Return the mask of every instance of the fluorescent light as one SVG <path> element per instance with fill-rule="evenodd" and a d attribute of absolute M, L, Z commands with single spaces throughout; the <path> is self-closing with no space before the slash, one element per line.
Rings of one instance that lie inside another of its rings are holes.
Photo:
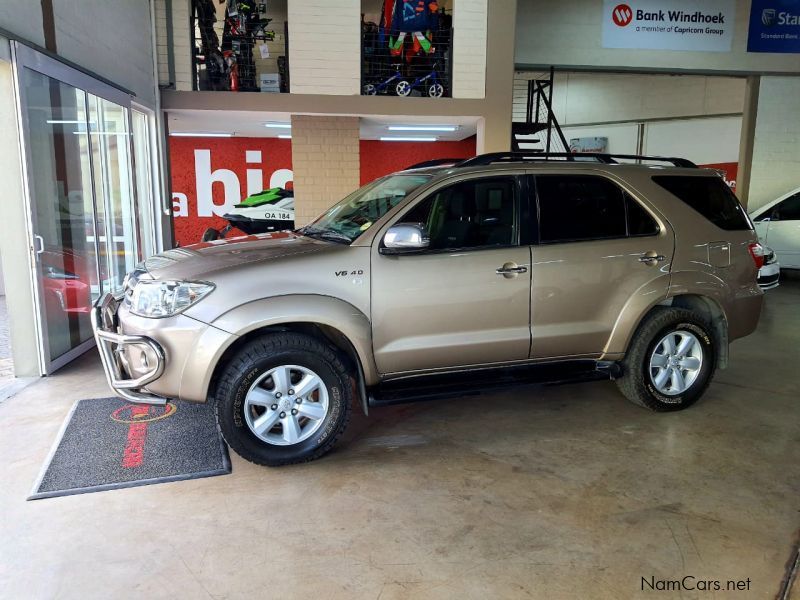
<path fill-rule="evenodd" d="M 232 137 L 234 133 L 216 132 L 170 132 L 170 136 L 183 137 Z"/>
<path fill-rule="evenodd" d="M 433 142 L 437 141 L 437 138 L 432 136 L 428 137 L 413 137 L 391 136 L 387 136 L 383 137 L 380 137 L 380 141 L 392 141 L 415 142 Z"/>
<path fill-rule="evenodd" d="M 458 130 L 460 126 L 426 126 L 422 125 L 418 126 L 408 125 L 390 125 L 386 128 L 391 131 L 426 131 L 449 132 L 453 132 Z"/>
<path fill-rule="evenodd" d="M 268 128 L 289 129 L 291 128 L 291 123 L 266 122 L 268 123 L 264 123 L 264 126 Z"/>
<path fill-rule="evenodd" d="M 292 138 L 291 134 L 279 134 L 277 137 L 281 139 L 290 139 Z"/>
<path fill-rule="evenodd" d="M 86 121 L 81 119 L 76 120 L 64 119 L 63 120 L 59 119 L 48 119 L 46 122 L 49 124 L 86 124 Z M 89 124 L 93 125 L 97 122 L 93 121 L 89 121 Z"/>

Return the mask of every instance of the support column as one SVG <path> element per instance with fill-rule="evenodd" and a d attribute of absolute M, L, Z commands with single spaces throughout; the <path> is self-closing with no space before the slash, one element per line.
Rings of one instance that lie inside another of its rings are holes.
<path fill-rule="evenodd" d="M 509 151 L 511 147 L 511 135 L 515 37 L 517 0 L 492 0 L 491 8 L 488 12 L 486 64 L 486 100 L 484 113 L 478 124 L 477 141 L 477 154 L 489 152 Z"/>
<path fill-rule="evenodd" d="M 297 227 L 305 225 L 331 206 L 359 187 L 360 181 L 359 117 L 340 117 L 293 115 L 291 119 L 292 125 L 292 163 L 294 175 L 295 223 Z"/>
<path fill-rule="evenodd" d="M 3 233 L 0 237 L 0 255 L 3 265 L 2 269 L 10 329 L 11 346 L 15 377 L 42 375 L 38 354 L 38 333 L 35 323 L 36 311 L 31 282 L 31 251 L 28 228 L 28 210 L 24 200 L 26 193 L 21 167 L 20 142 L 22 135 L 18 126 L 17 113 L 11 64 L 0 59 L 0 179 L 3 183 L 4 202 L 0 203 L 0 220 L 3 224 Z"/>
<path fill-rule="evenodd" d="M 736 187 L 738 196 L 745 209 L 748 205 L 750 186 L 752 162 L 759 94 L 760 77 L 751 75 L 747 80 L 744 101 L 738 165 L 737 183 Z"/>

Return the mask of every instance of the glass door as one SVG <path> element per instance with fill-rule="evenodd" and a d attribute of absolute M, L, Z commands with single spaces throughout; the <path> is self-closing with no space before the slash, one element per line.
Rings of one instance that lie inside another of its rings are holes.
<path fill-rule="evenodd" d="M 94 302 L 105 292 L 120 293 L 125 273 L 131 270 L 139 258 L 130 130 L 130 95 L 16 42 L 14 52 L 19 110 L 23 133 L 25 172 L 27 183 L 34 289 L 39 314 L 40 362 L 44 373 L 50 373 L 93 346 L 91 311 Z"/>
<path fill-rule="evenodd" d="M 100 257 L 100 273 L 104 293 L 121 294 L 124 276 L 132 270 L 139 259 L 135 220 L 133 186 L 131 171 L 129 109 L 89 93 L 88 98 L 89 130 L 91 143 L 94 186 L 97 210 L 97 228 Z"/>

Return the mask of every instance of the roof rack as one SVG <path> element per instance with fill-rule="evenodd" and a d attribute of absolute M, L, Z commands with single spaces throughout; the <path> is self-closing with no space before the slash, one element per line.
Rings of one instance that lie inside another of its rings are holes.
<path fill-rule="evenodd" d="M 582 162 L 592 159 L 598 163 L 607 164 L 620 164 L 620 160 L 626 161 L 649 162 L 665 162 L 681 168 L 698 168 L 696 164 L 686 159 L 674 157 L 662 157 L 639 155 L 596 153 L 547 153 L 525 152 L 498 152 L 479 155 L 458 163 L 457 167 L 482 166 L 498 163 L 515 162 L 561 162 L 565 161 Z"/>
<path fill-rule="evenodd" d="M 434 159 L 421 162 L 412 165 L 406 168 L 405 170 L 417 169 L 424 168 L 448 165 L 454 166 L 464 161 L 464 158 L 442 158 L 438 159 Z"/>

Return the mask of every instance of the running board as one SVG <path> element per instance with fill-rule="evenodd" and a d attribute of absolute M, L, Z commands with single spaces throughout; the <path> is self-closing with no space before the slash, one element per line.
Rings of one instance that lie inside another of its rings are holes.
<path fill-rule="evenodd" d="M 615 379 L 623 373 L 618 362 L 608 361 L 577 360 L 546 364 L 539 364 L 511 367 L 484 369 L 455 373 L 413 376 L 385 382 L 368 389 L 368 406 L 375 407 L 405 403 L 443 399 L 492 393 L 511 388 L 536 385 L 557 385 L 569 383 Z"/>

